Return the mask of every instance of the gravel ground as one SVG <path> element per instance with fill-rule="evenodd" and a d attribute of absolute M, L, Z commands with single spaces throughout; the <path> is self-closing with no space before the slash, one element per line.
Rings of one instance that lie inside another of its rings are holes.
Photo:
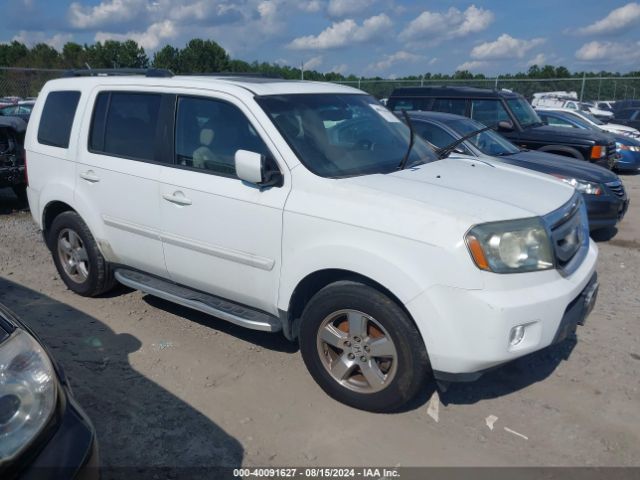
<path fill-rule="evenodd" d="M 351 409 L 328 398 L 308 375 L 296 347 L 277 335 L 246 330 L 123 287 L 103 298 L 86 299 L 69 292 L 59 278 L 38 231 L 27 212 L 20 211 L 9 193 L 0 197 L 0 300 L 34 327 L 69 374 L 76 396 L 97 426 L 102 466 L 272 466 L 469 465 L 619 466 L 640 465 L 640 325 L 640 175 L 623 177 L 633 197 L 631 210 L 614 239 L 600 242 L 599 275 L 601 286 L 598 302 L 586 325 L 578 330 L 578 343 L 570 341 L 506 365 L 472 384 L 453 385 L 437 399 L 433 384 L 425 386 L 418 400 L 401 414 L 377 415 Z M 493 415 L 497 418 L 490 430 L 486 419 Z"/>

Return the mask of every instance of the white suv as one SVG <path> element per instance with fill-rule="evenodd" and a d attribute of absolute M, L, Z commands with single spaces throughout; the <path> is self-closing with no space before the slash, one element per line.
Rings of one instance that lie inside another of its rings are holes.
<path fill-rule="evenodd" d="M 78 76 L 49 81 L 38 98 L 26 135 L 30 207 L 67 287 L 84 296 L 100 295 L 120 283 L 246 327 L 271 332 L 281 331 L 289 340 L 298 340 L 303 358 L 312 376 L 325 391 L 343 403 L 373 411 L 395 410 L 412 398 L 432 372 L 439 381 L 474 380 L 487 369 L 558 342 L 582 323 L 595 302 L 597 248 L 589 238 L 584 204 L 573 188 L 551 177 L 494 162 L 461 157 L 439 160 L 430 146 L 410 133 L 410 129 L 370 96 L 358 90 L 333 84 L 243 77 L 172 76 L 151 70 L 144 76 Z"/>

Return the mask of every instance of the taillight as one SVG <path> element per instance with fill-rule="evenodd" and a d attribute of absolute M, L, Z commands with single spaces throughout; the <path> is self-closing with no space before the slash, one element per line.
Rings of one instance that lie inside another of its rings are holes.
<path fill-rule="evenodd" d="M 27 155 L 25 150 L 24 153 L 24 170 L 25 182 L 28 187 L 29 184 L 27 168 Z"/>

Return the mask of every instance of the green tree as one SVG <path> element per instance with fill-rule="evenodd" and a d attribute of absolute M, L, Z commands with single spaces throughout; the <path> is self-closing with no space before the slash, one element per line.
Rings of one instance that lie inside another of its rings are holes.
<path fill-rule="evenodd" d="M 193 39 L 180 51 L 179 57 L 181 73 L 196 73 L 219 72 L 229 71 L 229 56 L 225 50 L 215 42 L 211 40 Z"/>
<path fill-rule="evenodd" d="M 152 64 L 154 68 L 159 68 L 168 69 L 175 73 L 181 72 L 180 63 L 180 53 L 179 49 L 169 45 L 167 45 L 154 54 Z"/>
<path fill-rule="evenodd" d="M 27 58 L 28 65 L 34 68 L 59 68 L 61 65 L 61 57 L 59 51 L 48 45 L 43 43 L 39 43 L 30 49 Z"/>
<path fill-rule="evenodd" d="M 6 66 L 11 67 L 20 66 L 24 66 L 24 63 L 28 56 L 29 50 L 24 44 L 13 40 L 10 44 L 0 44 L 0 66 Z"/>
<path fill-rule="evenodd" d="M 62 55 L 62 62 L 64 67 L 77 69 L 78 68 L 84 68 L 87 60 L 87 57 L 85 49 L 82 45 L 72 42 L 67 42 L 63 47 L 61 57 Z"/>

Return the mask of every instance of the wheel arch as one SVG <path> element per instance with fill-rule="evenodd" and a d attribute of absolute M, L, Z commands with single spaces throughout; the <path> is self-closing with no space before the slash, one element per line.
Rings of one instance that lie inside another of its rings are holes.
<path fill-rule="evenodd" d="M 311 298 L 323 288 L 331 284 L 341 281 L 351 281 L 361 283 L 371 287 L 386 295 L 404 311 L 420 332 L 418 326 L 402 300 L 391 290 L 381 283 L 366 275 L 351 270 L 340 268 L 325 268 L 308 274 L 298 282 L 289 298 L 287 311 L 280 310 L 280 314 L 283 325 L 283 332 L 286 338 L 293 341 L 297 339 L 303 310 Z"/>

